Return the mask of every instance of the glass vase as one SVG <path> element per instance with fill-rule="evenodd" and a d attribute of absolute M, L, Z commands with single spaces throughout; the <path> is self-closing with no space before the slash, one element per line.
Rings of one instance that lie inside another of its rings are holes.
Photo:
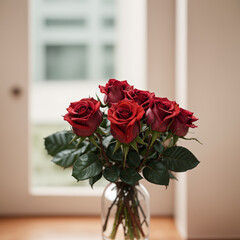
<path fill-rule="evenodd" d="M 102 196 L 101 206 L 102 230 L 102 240 L 149 240 L 150 218 L 150 212 L 149 195 L 145 187 L 138 183 L 132 186 L 122 182 L 116 182 L 108 185 L 105 189 Z"/>

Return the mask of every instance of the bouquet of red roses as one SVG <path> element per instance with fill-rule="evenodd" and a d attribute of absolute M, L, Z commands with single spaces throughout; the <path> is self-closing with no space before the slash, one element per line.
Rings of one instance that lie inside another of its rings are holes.
<path fill-rule="evenodd" d="M 180 108 L 178 104 L 165 98 L 156 97 L 154 93 L 136 89 L 125 81 L 110 79 L 105 86 L 99 86 L 101 93 L 105 94 L 103 103 L 98 98 L 85 98 L 70 104 L 64 118 L 73 128 L 69 131 L 57 132 L 45 138 L 45 146 L 48 152 L 53 158 L 53 162 L 65 168 L 73 166 L 72 176 L 78 180 L 88 179 L 91 186 L 102 177 L 112 183 L 116 183 L 117 193 L 114 203 L 117 207 L 116 216 L 109 238 L 114 240 L 119 226 L 123 224 L 125 239 L 139 239 L 146 237 L 139 219 L 139 215 L 142 211 L 133 188 L 143 178 L 152 183 L 167 186 L 170 178 L 175 178 L 172 172 L 184 172 L 197 166 L 199 162 L 195 156 L 187 149 L 176 145 L 179 138 L 186 139 L 189 128 L 195 128 L 194 122 L 198 120 L 190 111 Z M 108 216 L 111 209 L 110 207 L 103 226 L 103 233 L 106 229 L 108 224 Z"/>

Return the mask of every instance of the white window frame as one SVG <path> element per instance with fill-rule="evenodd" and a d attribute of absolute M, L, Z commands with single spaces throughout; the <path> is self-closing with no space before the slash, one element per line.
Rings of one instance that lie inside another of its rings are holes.
<path fill-rule="evenodd" d="M 7 215 L 37 214 L 41 215 L 62 214 L 68 215 L 85 214 L 95 215 L 100 213 L 100 197 L 101 191 L 96 189 L 86 196 L 86 190 L 77 187 L 73 188 L 37 189 L 30 191 L 30 162 L 31 154 L 29 150 L 30 143 L 29 116 L 30 98 L 28 92 L 32 74 L 28 72 L 31 68 L 31 55 L 29 49 L 29 20 L 30 18 L 28 10 L 30 9 L 28 0 L 22 0 L 18 1 L 10 0 L 2 0 L 0 4 L 0 30 L 4 37 L 0 39 L 0 46 L 1 54 L 0 65 L 4 67 L 0 71 L 1 86 L 0 89 L 0 98 L 2 113 L 0 130 L 1 132 L 1 146 L 0 159 L 1 163 L 0 176 L 0 188 L 1 192 L 0 203 L 0 215 Z M 127 28 L 120 24 L 120 34 L 119 39 L 123 37 L 122 44 L 117 55 L 117 62 L 124 56 L 124 61 L 120 63 L 116 79 L 131 79 L 132 84 L 141 89 L 146 89 L 146 22 L 147 0 L 118 0 L 119 10 L 119 14 L 126 14 L 123 20 L 127 22 Z M 166 189 L 150 184 L 146 184 L 152 197 L 152 201 L 151 205 L 153 214 L 172 214 L 173 190 L 164 191 Z M 10 92 L 15 85 L 22 90 L 22 95 L 14 97 Z M 137 14 L 133 16 L 133 13 L 137 13 L 136 6 L 140 7 L 141 13 L 145 15 L 144 21 Z M 81 89 L 88 95 L 89 85 L 85 88 L 81 85 Z M 158 200 L 162 198 L 163 194 L 168 197 L 163 201 Z M 128 47 L 128 52 L 124 51 Z M 164 209 L 160 207 L 165 205 Z"/>

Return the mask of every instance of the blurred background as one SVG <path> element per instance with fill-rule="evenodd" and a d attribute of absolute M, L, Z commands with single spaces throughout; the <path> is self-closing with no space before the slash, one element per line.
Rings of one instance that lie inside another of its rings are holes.
<path fill-rule="evenodd" d="M 167 191 L 160 186 L 152 186 L 145 183 L 151 195 L 151 215 L 174 216 L 179 230 L 182 236 L 189 239 L 227 239 L 240 238 L 240 159 L 238 151 L 240 128 L 239 124 L 240 54 L 240 0 L 62 0 L 1 0 L 0 5 L 0 103 L 1 110 L 0 127 L 1 136 L 0 141 L 0 215 L 95 215 L 100 213 L 100 195 L 107 182 L 101 181 L 93 191 L 86 182 L 76 182 L 71 176 L 71 169 L 62 170 L 51 162 L 44 149 L 43 138 L 54 132 L 70 128 L 62 119 L 70 102 L 97 94 L 102 97 L 97 85 L 105 85 L 109 78 L 124 80 L 138 88 L 153 91 L 159 96 L 175 100 L 183 107 L 193 111 L 199 119 L 197 128 L 187 135 L 197 137 L 203 144 L 183 141 L 179 143 L 189 148 L 201 162 L 197 168 L 186 174 L 178 174 L 179 181 L 170 185 Z"/>
<path fill-rule="evenodd" d="M 29 2 L 30 24 L 30 56 L 31 60 L 30 107 L 30 113 L 32 145 L 32 186 L 53 186 L 88 185 L 88 181 L 78 183 L 74 181 L 71 176 L 71 169 L 66 169 L 63 174 L 62 168 L 55 166 L 48 167 L 51 159 L 46 153 L 43 144 L 43 138 L 54 132 L 69 128 L 69 124 L 64 122 L 62 118 L 70 102 L 77 101 L 84 97 L 90 96 L 95 97 L 99 81 L 103 82 L 115 75 L 115 68 L 116 26 L 117 17 L 115 0 L 96 0 L 92 1 L 80 0 L 34 0 Z M 48 161 L 43 161 L 43 159 L 48 159 Z M 81 89 L 83 85 L 85 90 Z"/>

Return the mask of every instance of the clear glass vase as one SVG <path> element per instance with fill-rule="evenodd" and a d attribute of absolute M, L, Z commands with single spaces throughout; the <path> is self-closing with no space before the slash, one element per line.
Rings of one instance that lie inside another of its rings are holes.
<path fill-rule="evenodd" d="M 109 184 L 105 189 L 102 196 L 102 207 L 101 211 L 102 225 L 102 240 L 149 240 L 150 218 L 150 212 L 149 195 L 145 187 L 138 183 L 133 186 L 122 182 L 118 182 Z"/>

